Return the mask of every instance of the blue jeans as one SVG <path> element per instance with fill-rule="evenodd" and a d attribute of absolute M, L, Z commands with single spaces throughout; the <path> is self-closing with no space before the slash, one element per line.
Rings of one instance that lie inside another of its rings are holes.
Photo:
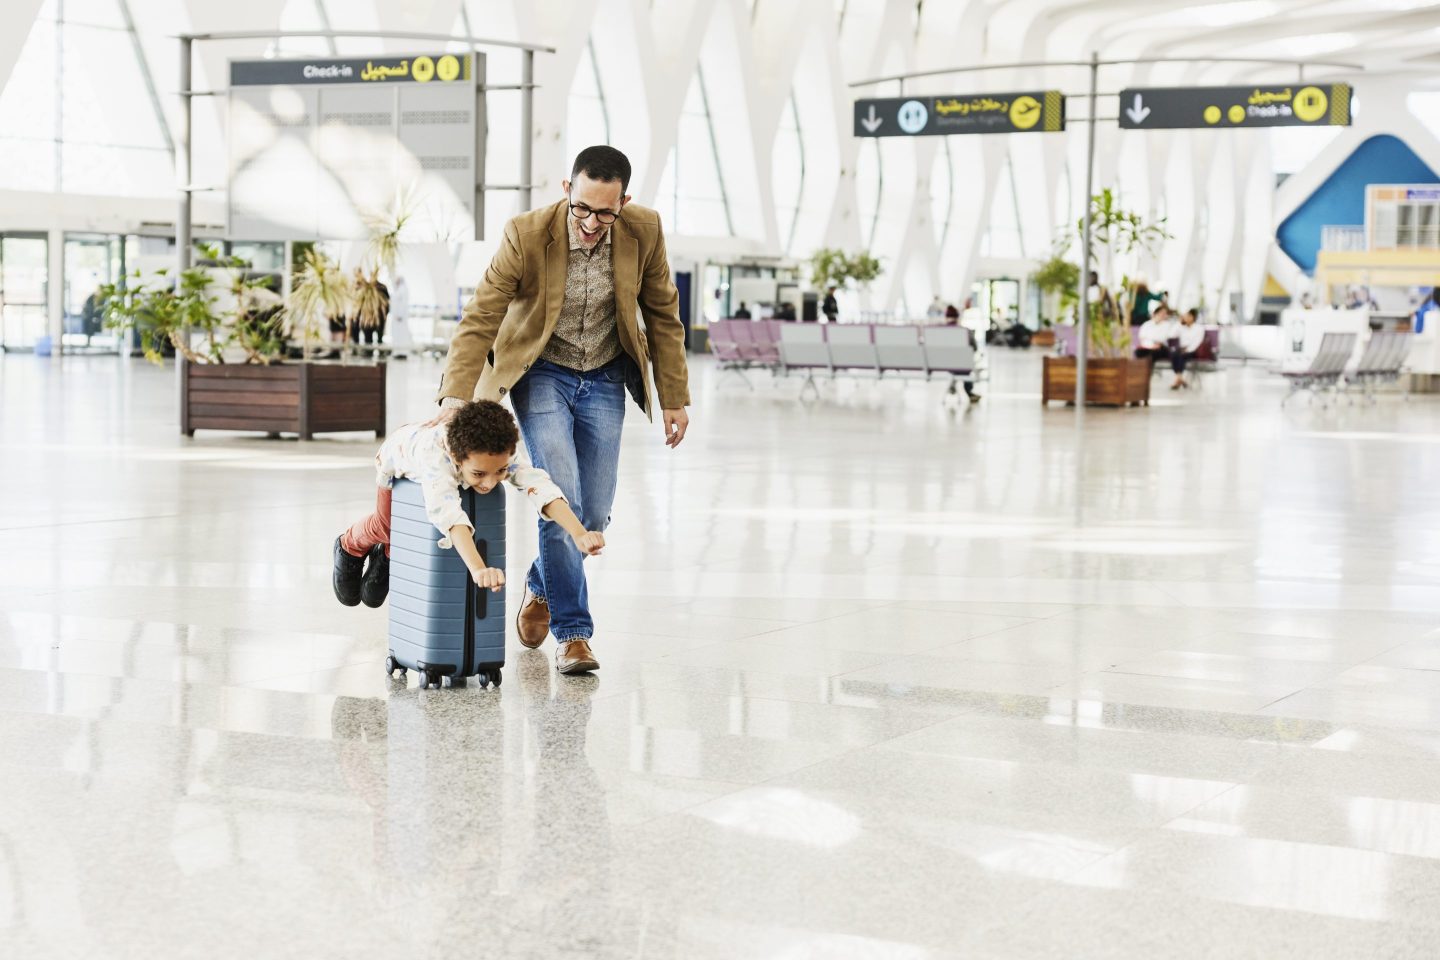
<path fill-rule="evenodd" d="M 510 390 L 513 406 L 532 464 L 546 471 L 563 492 L 583 526 L 589 531 L 603 531 L 608 525 L 616 488 L 621 431 L 625 413 L 626 391 L 623 358 L 596 370 L 583 373 L 541 360 Z M 539 553 L 527 576 L 528 590 L 548 602 L 552 633 L 559 642 L 589 638 L 594 634 L 581 553 L 558 523 L 539 519 Z"/>

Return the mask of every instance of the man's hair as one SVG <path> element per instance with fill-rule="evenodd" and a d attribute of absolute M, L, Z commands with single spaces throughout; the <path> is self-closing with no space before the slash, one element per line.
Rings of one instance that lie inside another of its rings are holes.
<path fill-rule="evenodd" d="M 570 178 L 572 182 L 579 174 L 583 173 L 592 179 L 604 182 L 620 181 L 622 195 L 626 192 L 631 175 L 631 165 L 627 157 L 620 151 L 607 145 L 596 145 L 584 149 L 576 156 L 572 169 Z"/>
<path fill-rule="evenodd" d="M 470 402 L 458 410 L 448 423 L 446 438 L 452 455 L 461 461 L 476 452 L 487 454 L 513 454 L 518 445 L 519 435 L 515 420 L 508 410 L 496 402 L 486 400 Z"/>
<path fill-rule="evenodd" d="M 1158 316 L 1164 313 L 1174 312 L 1172 308 L 1164 304 L 1158 304 L 1155 309 L 1155 315 Z"/>

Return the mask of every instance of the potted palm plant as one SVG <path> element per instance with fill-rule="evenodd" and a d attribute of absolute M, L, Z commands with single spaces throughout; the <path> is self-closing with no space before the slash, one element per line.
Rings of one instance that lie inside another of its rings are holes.
<path fill-rule="evenodd" d="M 1087 404 L 1114 406 L 1148 405 L 1150 397 L 1151 361 L 1133 358 L 1130 345 L 1130 331 L 1126 318 L 1109 299 L 1087 304 L 1087 342 L 1076 346 L 1087 351 L 1085 390 Z M 1171 236 L 1164 230 L 1164 218 L 1150 223 L 1140 214 L 1120 208 L 1112 191 L 1108 188 L 1090 198 L 1091 243 L 1087 258 L 1101 278 L 1117 269 L 1118 261 L 1137 253 L 1154 254 L 1158 244 Z M 1074 357 L 1045 357 L 1043 366 L 1042 403 L 1057 401 L 1074 402 L 1078 363 Z M 1108 289 L 1125 289 L 1123 277 L 1119 285 L 1112 283 Z M 1077 222 L 1077 234 L 1083 237 L 1083 219 Z"/>
<path fill-rule="evenodd" d="M 1031 278 L 1041 292 L 1046 307 L 1042 312 L 1041 329 L 1034 334 L 1032 341 L 1035 346 L 1050 347 L 1054 345 L 1056 337 L 1053 327 L 1054 319 L 1070 316 L 1078 301 L 1079 267 L 1064 257 L 1068 244 L 1058 244 L 1051 257 L 1035 271 Z"/>
<path fill-rule="evenodd" d="M 385 365 L 354 365 L 319 363 L 313 361 L 317 311 L 345 312 L 351 301 L 348 284 L 336 289 L 337 268 L 322 254 L 311 250 L 288 304 L 282 303 L 270 277 L 253 274 L 245 262 L 204 247 L 202 264 L 182 272 L 178 283 L 169 283 L 167 271 L 160 271 L 158 280 L 146 281 L 138 271 L 120 282 L 102 289 L 104 321 L 113 329 L 139 329 L 147 360 L 162 365 L 164 346 L 174 346 L 181 375 L 181 431 L 191 437 L 197 429 L 292 433 L 309 440 L 315 432 L 372 431 L 378 436 L 385 432 Z M 285 353 L 297 335 L 305 342 L 298 362 L 286 362 Z M 229 272 L 228 285 L 217 285 L 217 269 Z"/>

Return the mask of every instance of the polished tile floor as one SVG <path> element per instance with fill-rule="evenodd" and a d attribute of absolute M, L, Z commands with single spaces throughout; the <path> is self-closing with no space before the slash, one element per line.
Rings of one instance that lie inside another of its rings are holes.
<path fill-rule="evenodd" d="M 638 414 L 626 424 L 620 496 L 606 556 L 591 566 L 602 668 L 594 678 L 564 678 L 513 641 L 503 688 L 419 691 L 384 679 L 385 611 L 340 608 L 329 592 L 328 553 L 336 531 L 371 504 L 371 438 L 351 435 L 302 443 L 220 434 L 178 437 L 174 373 L 112 358 L 0 358 L 0 956 L 7 958 L 569 957 L 600 958 L 1435 958 L 1440 940 L 1440 401 L 1278 407 L 1283 389 L 1260 369 L 1230 369 L 1180 398 L 1162 390 L 1149 411 L 1075 413 L 1038 405 L 1038 355 L 997 355 L 982 404 L 949 413 L 940 386 L 841 381 L 801 404 L 798 381 L 746 384 L 697 361 L 693 436 L 675 453 Z M 424 416 L 439 366 L 417 359 L 391 368 L 392 422 Z M 511 513 L 512 575 L 534 554 L 534 525 L 520 504 Z"/>

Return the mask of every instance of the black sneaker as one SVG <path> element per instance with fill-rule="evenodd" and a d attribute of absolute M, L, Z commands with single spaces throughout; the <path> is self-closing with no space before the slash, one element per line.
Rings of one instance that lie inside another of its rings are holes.
<path fill-rule="evenodd" d="M 360 596 L 365 605 L 372 608 L 378 608 L 384 603 L 388 595 L 389 583 L 389 560 L 385 554 L 383 545 L 377 544 L 370 551 L 366 568 L 363 575 L 360 590 Z"/>
<path fill-rule="evenodd" d="M 345 606 L 357 606 L 361 600 L 361 579 L 363 571 L 364 558 L 355 557 L 345 551 L 341 543 L 341 538 L 337 537 L 334 546 L 332 585 L 337 599 Z"/>

